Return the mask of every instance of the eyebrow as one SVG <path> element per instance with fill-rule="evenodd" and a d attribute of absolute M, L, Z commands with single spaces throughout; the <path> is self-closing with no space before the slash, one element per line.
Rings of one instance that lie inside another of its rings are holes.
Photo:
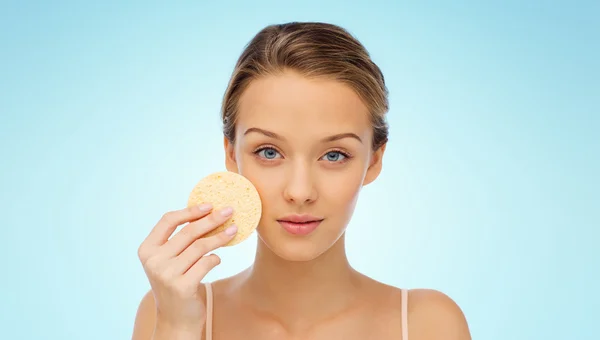
<path fill-rule="evenodd" d="M 330 142 L 346 138 L 352 138 L 357 140 L 361 143 L 363 143 L 362 139 L 358 135 L 354 133 L 341 133 L 337 134 L 323 138 L 322 141 L 325 142 Z M 259 128 L 253 127 L 248 129 L 243 133 L 246 135 L 253 132 L 265 135 L 265 136 L 284 141 L 285 138 L 271 131 L 266 130 Z"/>

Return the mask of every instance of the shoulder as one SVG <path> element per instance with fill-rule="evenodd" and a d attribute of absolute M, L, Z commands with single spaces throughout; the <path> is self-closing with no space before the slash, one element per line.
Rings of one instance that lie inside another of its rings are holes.
<path fill-rule="evenodd" d="M 464 314 L 458 304 L 448 296 L 440 291 L 429 289 L 411 289 L 408 295 L 408 313 L 409 333 L 412 338 L 428 340 L 435 340 L 439 339 L 452 340 L 471 340 L 469 328 Z"/>

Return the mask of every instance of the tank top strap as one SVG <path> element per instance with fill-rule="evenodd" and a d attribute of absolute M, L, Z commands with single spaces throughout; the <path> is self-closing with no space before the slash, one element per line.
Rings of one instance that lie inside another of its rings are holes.
<path fill-rule="evenodd" d="M 401 321 L 402 329 L 402 336 L 401 340 L 408 340 L 408 290 L 406 289 L 401 289 L 401 315 L 402 323 Z"/>
<path fill-rule="evenodd" d="M 206 314 L 205 331 L 206 329 L 205 336 L 205 340 L 212 340 L 213 306 L 213 297 L 212 286 L 210 282 L 205 283 L 206 297 Z"/>

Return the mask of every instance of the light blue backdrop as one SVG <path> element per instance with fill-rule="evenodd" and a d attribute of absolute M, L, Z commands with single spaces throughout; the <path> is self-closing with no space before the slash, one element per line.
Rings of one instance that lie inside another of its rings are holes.
<path fill-rule="evenodd" d="M 442 290 L 454 298 L 464 310 L 475 339 L 597 339 L 600 298 L 598 231 L 600 224 L 599 76 L 600 45 L 598 40 L 600 8 L 598 2 L 548 1 L 370 1 L 354 4 L 344 1 L 299 1 L 226 1 L 218 5 L 201 1 L 151 3 L 139 1 L 47 2 L 5 1 L 0 6 L 0 172 L 0 206 L 2 219 L 0 333 L 4 339 L 129 339 L 138 302 L 149 287 L 136 255 L 137 247 L 163 212 L 183 207 L 192 186 L 205 174 L 223 168 L 222 142 L 218 115 L 221 98 L 234 63 L 246 42 L 264 25 L 295 20 L 329 21 L 346 27 L 364 43 L 384 72 L 391 94 L 391 137 L 382 178 L 365 190 L 347 234 L 352 263 L 378 280 L 404 287 L 428 287 Z M 224 263 L 208 276 L 210 280 L 232 274 L 252 263 L 255 237 L 237 247 L 220 251 Z"/>

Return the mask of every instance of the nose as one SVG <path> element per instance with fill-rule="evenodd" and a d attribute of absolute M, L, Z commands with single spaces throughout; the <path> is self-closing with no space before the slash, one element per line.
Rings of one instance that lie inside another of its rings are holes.
<path fill-rule="evenodd" d="M 285 199 L 290 202 L 297 204 L 305 204 L 313 202 L 317 199 L 317 191 L 315 187 L 310 169 L 308 166 L 301 166 L 297 165 L 290 170 L 288 180 L 283 194 Z"/>

